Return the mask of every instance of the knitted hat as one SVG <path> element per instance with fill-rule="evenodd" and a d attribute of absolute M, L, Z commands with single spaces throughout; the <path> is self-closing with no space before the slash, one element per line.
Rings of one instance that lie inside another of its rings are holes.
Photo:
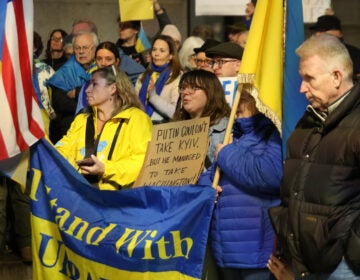
<path fill-rule="evenodd" d="M 174 41 L 179 41 L 177 42 L 181 43 L 182 39 L 180 32 L 176 26 L 172 24 L 168 24 L 167 26 L 166 24 L 161 33 L 162 35 L 166 35 L 172 38 L 173 38 Z"/>

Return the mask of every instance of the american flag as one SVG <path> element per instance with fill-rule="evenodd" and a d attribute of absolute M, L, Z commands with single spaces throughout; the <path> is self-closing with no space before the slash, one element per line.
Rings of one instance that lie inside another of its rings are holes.
<path fill-rule="evenodd" d="M 36 94 L 33 86 L 31 73 L 33 53 L 33 0 L 0 0 L 0 113 L 1 117 L 0 126 L 0 161 L 14 156 L 29 148 L 34 143 L 44 136 L 43 122 L 37 100 Z"/>

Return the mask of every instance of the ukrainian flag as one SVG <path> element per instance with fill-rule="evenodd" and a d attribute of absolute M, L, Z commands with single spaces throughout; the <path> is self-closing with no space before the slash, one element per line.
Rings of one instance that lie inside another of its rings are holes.
<path fill-rule="evenodd" d="M 302 14 L 302 0 L 258 0 L 256 6 L 255 11 L 250 30 L 239 73 L 240 83 L 242 76 L 255 73 L 255 77 L 252 90 L 259 98 L 266 114 L 274 123 L 282 134 L 283 138 L 283 153 L 285 156 L 286 145 L 286 141 L 289 135 L 304 112 L 307 104 L 306 98 L 299 92 L 301 79 L 298 73 L 299 58 L 295 55 L 295 49 L 301 44 L 304 39 L 303 21 Z"/>
<path fill-rule="evenodd" d="M 158 279 L 168 280 L 175 279 L 192 280 L 201 278 L 207 238 L 215 197 L 215 190 L 210 186 L 155 187 L 150 186 L 116 191 L 101 191 L 92 187 L 49 143 L 42 139 L 32 147 L 31 168 L 31 210 L 33 253 L 33 279 Z"/>
<path fill-rule="evenodd" d="M 141 26 L 136 43 L 135 48 L 138 53 L 142 53 L 142 52 L 151 48 L 151 44 L 150 43 L 142 26 Z"/>

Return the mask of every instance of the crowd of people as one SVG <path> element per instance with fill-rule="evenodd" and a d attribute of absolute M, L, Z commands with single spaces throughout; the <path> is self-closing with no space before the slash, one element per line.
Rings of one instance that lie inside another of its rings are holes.
<path fill-rule="evenodd" d="M 117 21 L 119 38 L 113 42 L 99 42 L 96 24 L 88 20 L 75 21 L 69 34 L 61 28 L 52 30 L 46 44 L 45 59 L 39 60 L 43 47 L 39 34 L 34 33 L 34 84 L 43 113 L 47 136 L 54 146 L 92 186 L 101 190 L 119 190 L 131 187 L 139 174 L 155 124 L 206 117 L 210 118 L 209 145 L 203 171 L 198 183 L 202 185 L 213 185 L 216 169 L 220 167 L 221 177 L 216 186 L 217 193 L 209 235 L 202 278 L 210 280 L 261 279 L 360 279 L 359 231 L 360 135 L 359 86 L 356 80 L 360 75 L 360 50 L 344 42 L 340 21 L 335 15 L 324 15 L 310 28 L 315 33 L 295 50 L 300 59 L 299 72 L 302 78 L 300 92 L 306 96 L 309 105 L 288 141 L 286 157 L 283 163 L 281 134 L 252 90 L 243 88 L 234 120 L 230 120 L 231 106 L 226 102 L 224 90 L 219 78 L 238 76 L 239 71 L 256 1 L 249 1 L 244 21 L 228 26 L 226 30 L 227 38 L 222 42 L 215 40 L 207 26 L 195 28 L 189 37 L 184 40 L 158 0 L 153 0 L 155 14 L 159 24 L 159 32 L 153 37 L 150 49 L 140 53 L 136 45 L 141 26 L 141 21 Z M 25 261 L 31 261 L 30 221 L 23 221 L 30 209 L 27 195 L 21 193 L 15 183 L 3 178 L 0 187 L 0 251 L 5 252 L 11 235 L 13 247 Z M 233 125 L 229 143 L 223 143 L 229 121 Z M 19 222 L 26 226 L 17 228 Z"/>

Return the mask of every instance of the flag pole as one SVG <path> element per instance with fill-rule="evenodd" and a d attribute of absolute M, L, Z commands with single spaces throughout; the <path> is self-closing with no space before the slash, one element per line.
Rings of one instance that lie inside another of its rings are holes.
<path fill-rule="evenodd" d="M 226 145 L 229 143 L 230 137 L 232 130 L 233 124 L 235 120 L 235 116 L 237 111 L 238 105 L 240 101 L 241 95 L 244 85 L 245 84 L 253 84 L 254 78 L 254 74 L 246 74 L 239 73 L 238 78 L 238 84 L 236 94 L 233 103 L 229 119 L 225 133 L 223 144 Z M 212 187 L 216 189 L 218 185 L 220 178 L 220 169 L 217 165 L 213 181 Z"/>

